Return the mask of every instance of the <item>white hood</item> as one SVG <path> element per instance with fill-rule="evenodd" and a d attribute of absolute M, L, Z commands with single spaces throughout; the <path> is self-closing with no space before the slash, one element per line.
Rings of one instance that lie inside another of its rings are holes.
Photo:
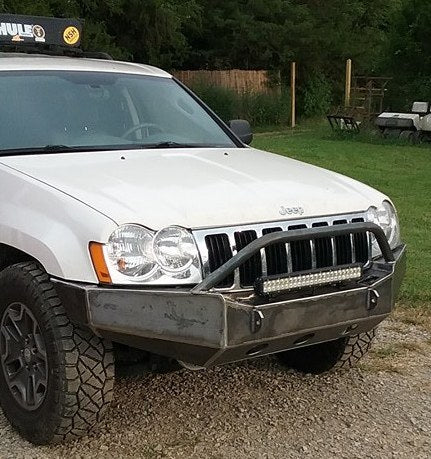
<path fill-rule="evenodd" d="M 385 196 L 369 187 L 344 176 L 291 159 L 249 148 L 229 149 L 176 149 L 54 154 L 44 155 L 0 158 L 0 162 L 60 190 L 104 214 L 119 224 L 128 223 L 138 223 L 156 230 L 173 224 L 189 228 L 225 226 L 281 220 L 290 218 L 280 214 L 281 207 L 289 208 L 300 207 L 304 210 L 302 217 L 312 217 L 364 211 L 371 205 L 380 205 Z M 289 217 L 298 219 L 299 215 Z"/>

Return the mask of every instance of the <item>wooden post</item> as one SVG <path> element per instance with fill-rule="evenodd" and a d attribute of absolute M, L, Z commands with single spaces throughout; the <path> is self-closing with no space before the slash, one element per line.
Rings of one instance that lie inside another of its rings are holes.
<path fill-rule="evenodd" d="M 292 62 L 291 67 L 291 126 L 293 129 L 296 125 L 296 62 Z"/>
<path fill-rule="evenodd" d="M 348 59 L 346 63 L 346 75 L 345 96 L 345 107 L 350 107 L 351 99 L 351 91 L 352 71 L 352 60 Z"/>

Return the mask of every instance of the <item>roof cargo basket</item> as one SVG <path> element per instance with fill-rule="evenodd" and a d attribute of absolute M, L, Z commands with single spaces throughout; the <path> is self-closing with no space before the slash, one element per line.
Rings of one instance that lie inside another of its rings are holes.
<path fill-rule="evenodd" d="M 0 51 L 5 52 L 32 53 L 67 56 L 99 58 L 100 59 L 112 59 L 107 53 L 86 53 L 79 48 L 82 36 L 83 23 L 77 19 L 30 16 L 6 14 L 0 14 Z"/>

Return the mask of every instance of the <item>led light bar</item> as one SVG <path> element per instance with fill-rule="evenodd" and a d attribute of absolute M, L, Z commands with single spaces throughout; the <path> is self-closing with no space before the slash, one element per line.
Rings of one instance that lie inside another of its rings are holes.
<path fill-rule="evenodd" d="M 323 270 L 318 272 L 306 272 L 283 277 L 260 279 L 257 284 L 257 288 L 261 294 L 268 294 L 299 289 L 303 288 L 327 285 L 340 282 L 357 280 L 361 278 L 362 274 L 362 268 L 361 264 L 356 266 L 347 266 L 334 269 Z"/>

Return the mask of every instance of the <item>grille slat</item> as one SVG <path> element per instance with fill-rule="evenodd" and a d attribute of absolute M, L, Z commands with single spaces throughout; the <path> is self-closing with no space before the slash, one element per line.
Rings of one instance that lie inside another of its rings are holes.
<path fill-rule="evenodd" d="M 251 258 L 242 265 L 240 267 L 240 281 L 242 287 L 252 286 L 257 278 L 262 275 L 262 263 L 260 253 L 257 253 Z M 236 247 L 238 252 L 244 248 L 252 242 L 257 239 L 257 235 L 255 231 L 243 231 L 241 232 L 235 232 L 234 236 L 235 236 Z"/>
<path fill-rule="evenodd" d="M 316 268 L 322 268 L 329 267 L 333 266 L 334 262 L 334 256 L 332 248 L 331 238 L 320 238 L 315 240 L 316 258 Z M 319 222 L 312 225 L 314 227 L 327 227 L 329 223 L 325 222 Z"/>
<path fill-rule="evenodd" d="M 308 239 L 303 241 L 299 241 L 291 242 L 290 245 L 292 257 L 292 269 L 295 273 L 295 271 L 301 271 L 308 270 L 312 268 L 312 257 L 310 244 Z M 289 226 L 289 230 L 296 230 L 308 228 L 306 225 L 292 225 L 294 226 Z"/>
<path fill-rule="evenodd" d="M 353 252 L 352 248 L 350 235 L 339 236 L 335 237 L 335 241 L 337 257 L 337 265 L 351 264 L 353 261 Z M 332 224 L 337 225 L 347 224 L 347 220 L 337 220 Z"/>
<path fill-rule="evenodd" d="M 307 238 L 289 243 L 274 244 L 263 249 L 246 262 L 231 275 L 222 281 L 217 287 L 227 289 L 249 288 L 253 286 L 256 280 L 263 275 L 273 276 L 282 275 L 294 272 L 351 264 L 355 262 L 364 264 L 368 262 L 370 254 L 369 245 L 371 241 L 367 232 L 362 232 L 333 237 L 316 238 L 312 240 Z M 228 261 L 234 255 L 260 236 L 282 231 L 287 229 L 281 221 L 278 226 L 265 228 L 261 224 L 258 231 L 248 228 L 244 230 L 230 231 L 226 228 L 226 233 L 212 234 L 205 233 L 200 240 L 205 247 L 204 258 L 208 257 L 205 266 L 205 273 L 213 272 Z M 364 218 L 353 218 L 348 220 L 343 218 L 338 220 L 321 221 L 292 225 L 288 227 L 288 231 L 303 229 L 311 226 L 315 228 L 351 223 L 363 222 Z"/>
<path fill-rule="evenodd" d="M 286 244 L 275 244 L 271 246 L 265 248 L 266 257 L 267 265 L 267 274 L 270 276 L 274 275 L 283 274 L 288 271 L 288 264 L 287 257 Z M 281 226 L 276 228 L 269 228 L 263 230 L 263 235 L 269 234 L 282 231 Z"/>
<path fill-rule="evenodd" d="M 354 233 L 353 236 L 353 241 L 355 252 L 356 258 L 356 262 L 363 263 L 367 263 L 369 255 L 368 238 L 368 233 Z M 364 222 L 364 218 L 356 218 L 352 219 L 352 223 L 357 223 Z"/>
<path fill-rule="evenodd" d="M 205 240 L 208 250 L 210 272 L 214 272 L 216 270 L 229 260 L 233 255 L 232 251 L 227 234 L 216 234 L 212 235 L 205 236 Z M 234 282 L 234 276 L 233 274 L 226 277 L 217 287 L 222 288 L 228 288 L 232 286 Z"/>

